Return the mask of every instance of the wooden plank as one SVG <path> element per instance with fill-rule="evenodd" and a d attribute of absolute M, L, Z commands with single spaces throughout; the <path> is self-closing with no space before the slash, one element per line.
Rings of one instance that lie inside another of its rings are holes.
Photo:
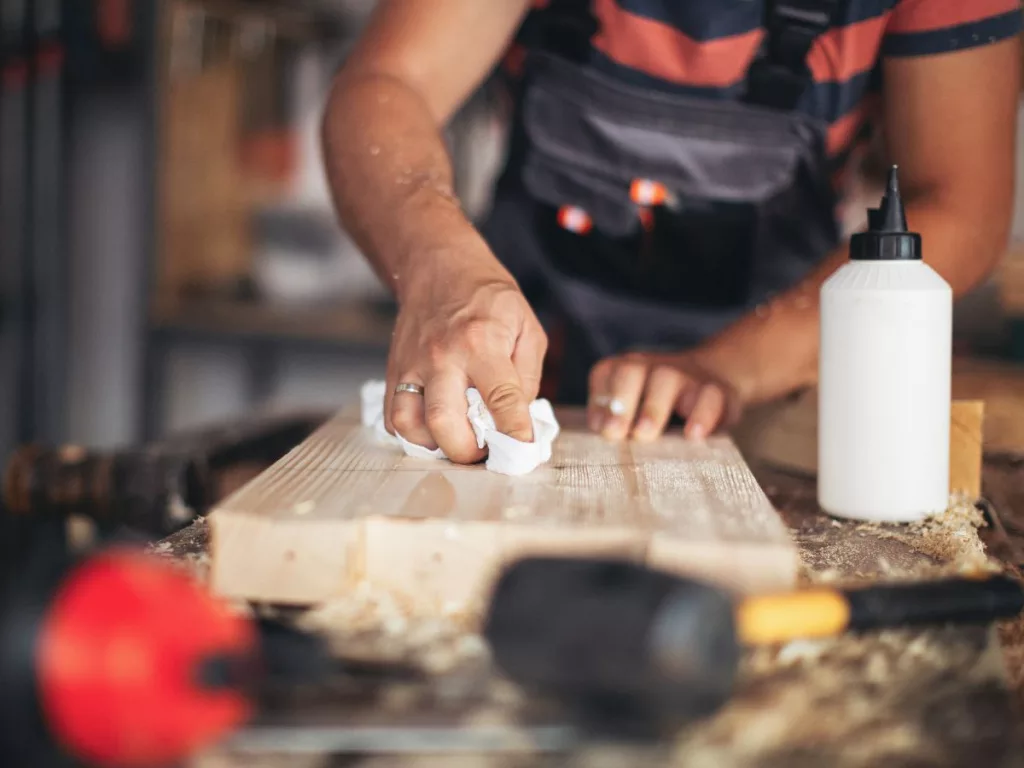
<path fill-rule="evenodd" d="M 984 401 L 976 400 L 962 400 L 952 402 L 950 429 L 950 494 L 959 494 L 971 499 L 981 498 L 981 485 L 983 454 L 983 425 L 985 406 Z"/>
<path fill-rule="evenodd" d="M 784 589 L 794 585 L 799 557 L 786 529 L 729 437 L 716 437 L 700 444 L 672 436 L 649 444 L 611 444 L 586 431 L 579 412 L 560 413 L 564 431 L 555 444 L 552 461 L 525 477 L 507 477 L 483 469 L 409 458 L 393 447 L 381 445 L 349 414 L 340 414 L 273 466 L 220 505 L 211 515 L 212 588 L 222 595 L 272 603 L 311 604 L 345 593 L 363 582 L 392 591 L 414 613 L 463 613 L 477 609 L 500 565 L 529 553 L 608 554 L 649 562 L 681 574 L 700 576 L 741 592 Z"/>

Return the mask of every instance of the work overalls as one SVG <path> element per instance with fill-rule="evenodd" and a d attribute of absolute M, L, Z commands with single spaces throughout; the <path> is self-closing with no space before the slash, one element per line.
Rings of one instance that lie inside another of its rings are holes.
<path fill-rule="evenodd" d="M 537 309 L 552 309 L 565 330 L 555 399 L 564 403 L 584 403 L 588 370 L 599 358 L 632 350 L 680 350 L 697 344 L 775 294 L 792 286 L 839 243 L 826 143 L 826 123 L 795 110 L 812 77 L 804 61 L 813 41 L 828 28 L 838 0 L 769 0 L 765 14 L 765 40 L 746 75 L 744 98 L 738 102 L 710 101 L 624 84 L 588 67 L 585 60 L 596 25 L 587 0 L 552 0 L 545 9 L 539 43 L 527 53 L 506 169 L 498 183 L 492 212 L 482 231 L 498 258 L 510 268 Z"/>

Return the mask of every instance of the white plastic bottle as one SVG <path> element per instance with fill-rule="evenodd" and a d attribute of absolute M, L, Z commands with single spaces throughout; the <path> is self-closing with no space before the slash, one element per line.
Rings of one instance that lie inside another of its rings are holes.
<path fill-rule="evenodd" d="M 866 521 L 910 522 L 947 509 L 949 498 L 949 451 L 952 327 L 952 291 L 943 278 L 921 260 L 921 237 L 908 231 L 894 166 L 880 209 L 869 211 L 869 230 L 851 237 L 850 261 L 834 273 L 821 289 L 818 451 L 818 502 L 828 514 Z"/>

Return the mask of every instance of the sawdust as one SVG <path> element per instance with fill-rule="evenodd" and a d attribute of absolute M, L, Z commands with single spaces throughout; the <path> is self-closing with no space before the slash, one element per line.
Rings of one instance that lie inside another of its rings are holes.
<path fill-rule="evenodd" d="M 978 535 L 978 529 L 986 525 L 985 517 L 973 502 L 961 496 L 952 498 L 950 506 L 945 512 L 901 527 L 880 525 L 862 525 L 857 530 L 869 530 L 881 539 L 897 538 L 921 553 L 936 561 L 936 567 L 929 568 L 926 575 L 933 578 L 940 572 L 944 574 L 991 573 L 1002 570 L 998 563 L 988 556 L 983 543 Z M 922 574 L 906 573 L 907 577 L 914 577 Z"/>
<path fill-rule="evenodd" d="M 677 747 L 676 763 L 691 766 L 771 766 L 824 765 L 850 767 L 901 764 L 955 765 L 942 750 L 943 738 L 935 730 L 952 724 L 984 733 L 985 725 L 964 699 L 964 677 L 997 696 L 1002 692 L 998 653 L 992 654 L 982 635 L 966 639 L 956 631 L 890 631 L 829 641 L 794 643 L 780 649 L 760 648 L 745 655 L 743 671 L 744 683 L 736 698 L 716 717 L 682 737 Z M 933 702 L 934 717 L 906 718 L 907 710 L 928 699 Z M 966 669 L 966 675 L 950 676 L 950 669 Z M 841 753 L 832 752 L 841 744 Z"/>
<path fill-rule="evenodd" d="M 864 523 L 854 524 L 828 519 L 818 521 L 813 529 L 795 532 L 805 557 L 800 579 L 806 583 L 894 582 L 959 575 L 1000 572 L 1003 567 L 988 555 L 977 530 L 986 525 L 985 517 L 972 502 L 962 497 L 954 497 L 946 511 L 917 522 L 906 524 Z"/>
<path fill-rule="evenodd" d="M 326 637 L 332 648 L 349 657 L 415 663 L 429 672 L 440 675 L 466 663 L 485 662 L 490 658 L 486 643 L 470 629 L 465 618 L 458 615 L 431 617 L 418 616 L 411 612 L 387 590 L 377 589 L 367 582 L 361 582 L 350 595 L 326 602 L 306 612 L 297 619 L 298 626 L 304 630 L 320 633 Z"/>

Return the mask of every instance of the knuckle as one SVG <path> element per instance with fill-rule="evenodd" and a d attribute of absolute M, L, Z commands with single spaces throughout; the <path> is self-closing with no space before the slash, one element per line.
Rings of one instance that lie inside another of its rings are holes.
<path fill-rule="evenodd" d="M 627 363 L 633 365 L 640 365 L 647 366 L 647 357 L 643 353 L 635 352 L 629 352 L 622 356 L 622 360 Z"/>
<path fill-rule="evenodd" d="M 391 423 L 395 430 L 405 433 L 416 427 L 416 417 L 412 410 L 407 408 L 397 407 L 392 410 Z"/>
<path fill-rule="evenodd" d="M 487 350 L 493 348 L 497 337 L 495 324 L 489 320 L 483 319 L 473 319 L 466 323 L 463 330 L 463 337 L 467 346 L 473 350 Z"/>
<path fill-rule="evenodd" d="M 512 383 L 506 382 L 495 386 L 486 393 L 485 401 L 491 412 L 505 413 L 514 412 L 523 402 L 522 392 L 519 387 Z"/>
<path fill-rule="evenodd" d="M 436 430 L 443 432 L 451 428 L 454 422 L 453 413 L 444 403 L 438 402 L 431 402 L 426 404 L 425 411 L 425 419 L 428 426 L 432 432 Z"/>
<path fill-rule="evenodd" d="M 661 364 L 652 369 L 650 374 L 652 379 L 657 379 L 662 382 L 671 383 L 678 385 L 683 381 L 683 374 L 677 369 L 668 365 Z"/>
<path fill-rule="evenodd" d="M 448 345 L 438 341 L 434 341 L 426 345 L 425 353 L 431 367 L 436 370 L 438 368 L 443 366 L 445 362 L 449 357 L 450 353 Z"/>

